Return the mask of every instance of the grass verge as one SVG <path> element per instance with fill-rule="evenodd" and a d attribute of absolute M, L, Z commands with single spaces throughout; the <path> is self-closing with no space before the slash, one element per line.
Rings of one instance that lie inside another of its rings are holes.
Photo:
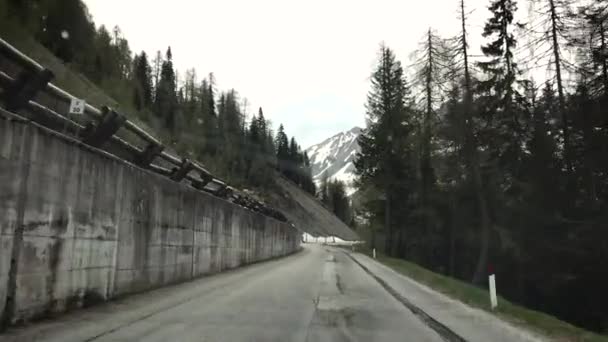
<path fill-rule="evenodd" d="M 388 257 L 377 252 L 377 260 L 392 269 L 452 298 L 460 301 L 470 306 L 484 310 L 504 320 L 546 336 L 553 340 L 560 341 L 608 342 L 608 336 L 590 332 L 558 319 L 550 315 L 522 307 L 513 303 L 502 297 L 498 297 L 498 307 L 495 311 L 490 308 L 488 291 L 459 280 L 430 271 L 416 264 L 400 259 Z M 359 248 L 358 252 L 371 256 L 371 251 Z"/>

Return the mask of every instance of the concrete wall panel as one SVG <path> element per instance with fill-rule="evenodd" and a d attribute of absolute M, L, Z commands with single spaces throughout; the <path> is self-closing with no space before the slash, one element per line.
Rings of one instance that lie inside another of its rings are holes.
<path fill-rule="evenodd" d="M 141 169 L 31 123 L 0 117 L 0 321 L 14 322 L 31 319 L 109 299 L 116 296 L 145 290 L 240 266 L 245 264 L 291 253 L 299 248 L 298 233 L 288 225 Z"/>

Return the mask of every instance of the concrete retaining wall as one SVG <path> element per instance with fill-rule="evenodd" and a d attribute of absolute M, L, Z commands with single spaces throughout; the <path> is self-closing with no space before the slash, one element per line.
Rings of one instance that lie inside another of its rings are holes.
<path fill-rule="evenodd" d="M 261 215 L 134 166 L 105 153 L 88 147 L 29 122 L 5 118 L 0 112 L 0 314 L 3 322 L 10 324 L 101 301 L 120 295 L 140 291 L 186 280 L 253 262 L 288 254 L 299 248 L 299 233 L 289 225 Z"/>

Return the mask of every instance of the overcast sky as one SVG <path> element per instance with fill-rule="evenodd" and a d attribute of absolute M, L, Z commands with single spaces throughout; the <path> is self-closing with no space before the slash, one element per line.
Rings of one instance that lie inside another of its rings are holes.
<path fill-rule="evenodd" d="M 289 136 L 295 135 L 302 146 L 307 147 L 341 131 L 364 125 L 364 105 L 369 85 L 369 76 L 375 63 L 380 42 L 384 42 L 393 49 L 404 65 L 409 64 L 409 56 L 430 26 L 446 36 L 457 33 L 459 25 L 457 14 L 459 0 L 312 0 L 301 1 L 281 0 L 218 0 L 214 1 L 192 0 L 84 0 L 96 24 L 103 24 L 110 28 L 118 24 L 134 52 L 145 51 L 152 56 L 158 50 L 165 51 L 168 45 L 172 47 L 175 65 L 180 74 L 189 68 L 195 67 L 200 78 L 210 72 L 214 73 L 221 89 L 235 88 L 250 103 L 248 113 L 256 112 L 259 106 L 263 107 L 265 115 L 273 121 L 275 129 L 283 122 Z M 486 0 L 468 0 L 471 36 L 478 37 L 482 24 L 489 15 Z M 472 46 L 477 51 L 479 43 Z"/>

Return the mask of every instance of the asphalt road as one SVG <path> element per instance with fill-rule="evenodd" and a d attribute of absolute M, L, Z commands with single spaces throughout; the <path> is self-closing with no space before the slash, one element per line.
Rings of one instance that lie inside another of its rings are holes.
<path fill-rule="evenodd" d="M 373 278 L 339 249 L 307 244 L 302 252 L 282 259 L 261 263 L 225 273 L 123 299 L 96 307 L 77 311 L 54 320 L 14 330 L 0 336 L 0 340 L 15 341 L 39 340 L 44 341 L 425 341 L 442 341 L 439 336 L 401 303 L 394 298 Z"/>

